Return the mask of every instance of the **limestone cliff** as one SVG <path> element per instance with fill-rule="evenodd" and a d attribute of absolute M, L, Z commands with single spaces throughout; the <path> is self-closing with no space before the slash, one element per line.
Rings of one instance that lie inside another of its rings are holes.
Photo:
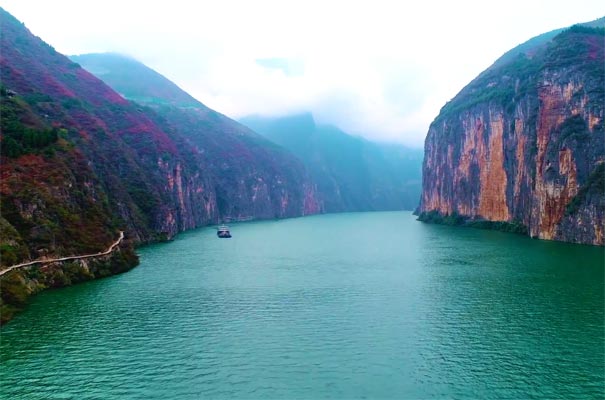
<path fill-rule="evenodd" d="M 446 104 L 430 127 L 425 144 L 425 157 L 423 167 L 423 189 L 420 206 L 421 220 L 431 213 L 461 221 L 486 220 L 512 224 L 538 238 L 600 245 L 604 245 L 605 204 L 603 164 L 605 160 L 605 139 L 603 123 L 605 105 L 604 28 L 575 26 L 554 35 L 550 33 L 529 42 L 508 53 L 468 85 L 451 101 Z"/>

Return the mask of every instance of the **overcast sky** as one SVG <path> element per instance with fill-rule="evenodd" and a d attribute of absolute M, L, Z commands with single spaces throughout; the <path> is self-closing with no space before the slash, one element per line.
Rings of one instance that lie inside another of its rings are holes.
<path fill-rule="evenodd" d="M 477 75 L 509 49 L 539 34 L 579 22 L 591 21 L 605 14 L 602 1 L 580 0 L 437 1 L 433 0 L 403 1 L 239 1 L 217 0 L 212 2 L 187 0 L 153 1 L 134 1 L 0 0 L 0 5 L 19 19 L 35 34 L 66 55 L 112 51 L 131 55 L 164 75 L 208 106 L 233 118 L 254 114 L 276 116 L 310 110 L 320 122 L 332 123 L 351 133 L 379 140 L 399 142 L 416 147 L 422 146 L 429 125 L 444 104 Z"/>

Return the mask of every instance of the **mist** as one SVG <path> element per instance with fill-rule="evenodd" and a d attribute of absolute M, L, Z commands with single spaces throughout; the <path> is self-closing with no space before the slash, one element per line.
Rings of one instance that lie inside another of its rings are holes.
<path fill-rule="evenodd" d="M 602 7 L 598 1 L 579 1 L 572 8 L 567 1 L 545 1 L 494 3 L 479 1 L 443 2 L 429 1 L 407 6 L 398 2 L 292 2 L 264 1 L 251 3 L 238 1 L 204 2 L 172 1 L 141 4 L 113 0 L 98 2 L 75 3 L 70 1 L 36 2 L 28 0 L 4 0 L 1 5 L 24 22 L 29 29 L 66 55 L 110 51 L 130 55 L 166 76 L 206 105 L 235 119 L 249 115 L 278 116 L 310 111 L 319 122 L 336 125 L 350 133 L 374 140 L 400 143 L 413 147 L 421 147 L 428 128 L 442 106 L 477 75 L 514 46 L 544 32 L 597 18 Z"/>

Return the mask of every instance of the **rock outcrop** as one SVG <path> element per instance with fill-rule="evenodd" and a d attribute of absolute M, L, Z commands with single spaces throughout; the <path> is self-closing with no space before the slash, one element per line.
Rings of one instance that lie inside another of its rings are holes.
<path fill-rule="evenodd" d="M 508 53 L 466 87 L 451 101 L 446 104 L 430 127 L 425 144 L 425 157 L 423 167 L 423 189 L 420 207 L 421 219 L 435 219 L 435 215 L 457 221 L 493 221 L 522 227 L 534 238 L 600 245 L 604 245 L 605 205 L 604 181 L 605 135 L 603 122 L 605 105 L 604 36 L 603 19 L 594 24 L 602 27 L 579 26 L 533 39 Z"/>
<path fill-rule="evenodd" d="M 26 305 L 28 297 L 46 289 L 63 287 L 90 280 L 110 276 L 130 270 L 137 264 L 137 259 L 132 250 L 132 243 L 125 241 L 107 254 L 72 260 L 49 262 L 27 266 L 9 271 L 2 275 L 2 295 L 0 299 L 0 325 L 7 322 L 22 308 Z"/>

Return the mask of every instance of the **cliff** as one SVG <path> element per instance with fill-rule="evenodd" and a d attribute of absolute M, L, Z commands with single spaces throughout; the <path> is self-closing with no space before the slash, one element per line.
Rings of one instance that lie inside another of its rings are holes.
<path fill-rule="evenodd" d="M 421 177 L 422 151 L 408 148 L 401 145 L 376 143 L 350 135 L 334 126 L 317 124 L 310 113 L 275 118 L 252 116 L 241 119 L 241 122 L 281 146 L 289 150 L 303 161 L 317 186 L 317 192 L 327 212 L 395 210 L 411 210 L 415 208 L 420 197 Z"/>
<path fill-rule="evenodd" d="M 605 103 L 604 38 L 603 19 L 594 24 L 602 27 L 577 26 L 538 37 L 509 52 L 467 86 L 452 100 L 446 104 L 430 127 L 425 143 L 422 196 L 419 209 L 421 220 L 444 220 L 455 223 L 486 221 L 496 222 L 498 227 L 525 232 L 536 238 L 600 245 L 604 245 L 605 205 L 604 181 L 605 141 L 603 123 Z"/>

